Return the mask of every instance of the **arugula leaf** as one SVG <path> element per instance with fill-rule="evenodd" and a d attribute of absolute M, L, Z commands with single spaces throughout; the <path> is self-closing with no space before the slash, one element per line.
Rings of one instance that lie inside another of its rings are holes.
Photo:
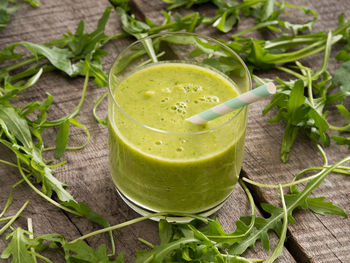
<path fill-rule="evenodd" d="M 23 0 L 23 1 L 28 3 L 32 6 L 38 8 L 40 5 L 40 0 Z"/>
<path fill-rule="evenodd" d="M 171 5 L 166 9 L 170 10 L 182 7 L 184 7 L 188 9 L 192 7 L 193 5 L 197 5 L 209 2 L 212 0 L 164 0 L 162 1 Z"/>
<path fill-rule="evenodd" d="M 57 158 L 57 159 L 61 157 L 65 151 L 68 142 L 69 132 L 70 123 L 68 118 L 67 120 L 61 123 L 56 137 L 56 149 L 55 158 Z"/>
<path fill-rule="evenodd" d="M 97 262 L 106 263 L 114 263 L 121 262 L 119 258 L 118 262 L 117 259 L 113 261 L 110 261 L 107 254 L 106 247 L 104 244 L 100 245 L 97 250 L 95 250 L 88 245 L 84 242 L 84 241 L 80 240 L 78 241 L 73 243 L 65 242 L 62 246 L 65 252 L 65 258 L 67 262 L 89 262 L 93 263 Z"/>
<path fill-rule="evenodd" d="M 161 219 L 159 222 L 158 226 L 159 228 L 159 233 L 160 243 L 161 245 L 164 244 L 168 243 L 172 238 L 173 234 L 173 230 L 171 224 L 164 219 Z"/>
<path fill-rule="evenodd" d="M 343 63 L 339 69 L 335 72 L 333 80 L 334 85 L 339 86 L 341 91 L 345 92 L 349 97 L 350 93 L 350 61 L 346 61 L 348 62 Z"/>
<path fill-rule="evenodd" d="M 147 24 L 135 19 L 135 17 L 133 16 L 128 15 L 126 11 L 122 8 L 117 6 L 116 11 L 119 16 L 120 16 L 122 24 L 123 30 L 131 35 L 135 36 L 138 39 L 142 37 L 143 36 L 147 35 L 147 33 L 150 29 L 151 28 Z"/>
<path fill-rule="evenodd" d="M 348 150 L 350 150 L 350 137 L 336 136 L 332 136 L 332 138 L 336 143 L 338 145 L 346 145 L 348 146 Z"/>
<path fill-rule="evenodd" d="M 10 15 L 18 9 L 20 7 L 17 5 L 13 6 L 9 6 L 9 1 L 7 0 L 1 0 L 0 3 L 0 32 L 2 29 L 6 27 L 10 20 Z"/>
<path fill-rule="evenodd" d="M 6 130 L 10 131 L 9 132 L 9 136 L 13 135 L 13 136 L 21 142 L 25 148 L 29 149 L 31 148 L 33 144 L 29 127 L 27 123 L 14 109 L 10 107 L 6 107 L 0 104 L 0 120 L 2 121 L 1 125 L 2 127 L 6 126 Z"/>
<path fill-rule="evenodd" d="M 282 226 L 282 219 L 284 215 L 283 209 L 269 204 L 261 204 L 263 210 L 272 215 L 268 218 L 256 218 L 255 225 L 256 228 L 252 232 L 237 243 L 235 243 L 229 248 L 229 252 L 238 255 L 242 254 L 247 248 L 253 246 L 257 240 L 261 240 L 265 249 L 269 248 L 268 230 L 273 230 L 277 235 L 281 236 Z M 295 220 L 292 216 L 293 211 L 298 208 L 308 208 L 308 196 L 326 177 L 326 176 L 343 163 L 349 161 L 350 157 L 349 156 L 329 167 L 324 169 L 319 175 L 312 180 L 308 182 L 302 192 L 295 191 L 291 194 L 284 195 L 288 217 L 288 221 L 295 224 Z M 332 212 L 336 214 L 342 213 L 338 209 L 334 209 L 331 205 L 324 202 L 322 205 L 327 207 L 327 212 Z M 249 220 L 249 217 L 245 217 L 240 220 Z M 311 199 L 311 205 L 316 201 Z M 316 203 L 321 202 L 318 199 Z"/>
<path fill-rule="evenodd" d="M 6 240 L 11 238 L 11 240 L 7 246 L 2 252 L 1 257 L 3 259 L 8 259 L 11 255 L 12 257 L 12 262 L 16 262 L 33 263 L 33 259 L 29 252 L 28 247 L 38 246 L 38 241 L 28 238 L 31 233 L 21 228 L 16 228 L 13 232 L 6 236 Z"/>
<path fill-rule="evenodd" d="M 350 60 L 350 44 L 346 44 L 348 45 L 345 45 L 341 51 L 339 51 L 335 58 L 338 60 L 342 61 L 346 61 Z"/>
<path fill-rule="evenodd" d="M 130 9 L 129 4 L 129 0 L 109 0 L 110 3 L 115 7 L 120 7 L 124 9 L 125 11 L 129 11 Z"/>
<path fill-rule="evenodd" d="M 73 54 L 67 49 L 63 49 L 55 47 L 51 48 L 47 47 L 44 45 L 36 44 L 28 42 L 20 42 L 13 45 L 18 46 L 20 45 L 29 49 L 35 56 L 37 60 L 39 56 L 43 56 L 49 60 L 52 65 L 66 73 L 70 76 L 72 76 L 76 73 L 69 59 L 73 57 Z"/>
<path fill-rule="evenodd" d="M 314 212 L 320 214 L 324 215 L 325 214 L 329 214 L 341 216 L 347 218 L 348 216 L 344 210 L 340 207 L 335 205 L 331 202 L 326 202 L 324 201 L 325 197 L 317 197 L 315 198 L 309 198 L 306 200 L 307 204 L 307 208 L 308 208 Z"/>
<path fill-rule="evenodd" d="M 23 55 L 15 52 L 15 45 L 9 45 L 0 50 L 0 63 L 1 63 L 6 60 L 11 59 L 18 59 L 22 57 Z"/>

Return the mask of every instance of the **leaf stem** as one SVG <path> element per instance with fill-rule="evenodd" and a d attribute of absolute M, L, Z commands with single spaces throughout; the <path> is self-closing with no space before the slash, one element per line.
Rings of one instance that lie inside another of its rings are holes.
<path fill-rule="evenodd" d="M 32 68 L 9 77 L 8 81 L 12 82 L 24 78 L 34 75 L 39 72 L 40 69 L 34 68 Z M 48 72 L 50 72 L 56 69 L 54 66 L 50 65 L 46 65 L 42 66 L 43 73 Z"/>
<path fill-rule="evenodd" d="M 35 56 L 32 56 L 28 58 L 11 65 L 6 67 L 2 68 L 3 71 L 11 71 L 26 65 L 34 62 L 38 60 L 37 59 Z"/>
<path fill-rule="evenodd" d="M 337 126 L 336 126 L 329 124 L 329 128 L 333 130 L 342 131 L 346 131 L 350 129 L 350 123 L 346 125 L 341 127 Z"/>
<path fill-rule="evenodd" d="M 148 33 L 151 34 L 157 33 L 164 30 L 172 28 L 172 26 L 176 24 L 178 22 L 171 22 L 169 23 L 164 25 L 156 26 L 151 28 Z M 181 19 L 182 22 L 184 22 L 191 19 L 196 16 L 196 13 L 192 13 L 182 18 Z"/>
<path fill-rule="evenodd" d="M 29 237 L 30 239 L 34 239 L 33 230 L 32 220 L 33 219 L 29 218 L 27 219 L 28 229 L 29 233 L 30 231 Z M 37 263 L 36 255 L 34 247 L 31 247 L 30 250 L 32 253 L 32 255 L 34 263 Z"/>
<path fill-rule="evenodd" d="M 51 127 L 53 127 L 61 124 L 62 122 L 67 120 L 68 119 L 76 117 L 80 111 L 81 108 L 84 102 L 89 79 L 89 73 L 90 69 L 88 69 L 87 74 L 86 72 L 84 83 L 82 92 L 80 100 L 77 106 L 73 109 L 72 113 L 59 119 L 52 121 L 48 121 L 43 124 L 42 127 L 46 128 Z"/>
<path fill-rule="evenodd" d="M 266 188 L 279 188 L 280 185 L 283 187 L 288 187 L 292 186 L 305 182 L 309 181 L 315 178 L 320 175 L 321 172 L 316 174 L 299 180 L 290 182 L 291 183 L 282 184 L 264 184 L 253 181 L 245 177 L 242 178 L 242 180 L 248 183 L 259 187 Z"/>
<path fill-rule="evenodd" d="M 250 205 L 251 209 L 251 221 L 249 225 L 247 231 L 246 229 L 245 233 L 239 235 L 235 235 L 217 236 L 207 235 L 208 238 L 223 239 L 228 239 L 239 238 L 244 237 L 253 230 L 255 223 L 256 213 L 256 209 L 253 197 L 251 193 L 248 188 L 241 179 L 239 181 L 241 186 L 242 186 L 249 200 Z"/>
<path fill-rule="evenodd" d="M 38 257 L 39 258 L 47 263 L 53 263 L 52 261 L 45 257 L 37 253 L 32 251 L 28 251 L 28 253 L 33 255 L 34 256 Z"/>
<path fill-rule="evenodd" d="M 304 189 L 296 199 L 291 203 L 289 205 L 287 208 L 287 214 L 291 213 L 299 204 L 299 203 L 311 193 L 326 177 L 329 173 L 333 172 L 334 168 L 335 169 L 344 163 L 350 161 L 350 156 L 347 157 L 339 161 L 328 168 L 322 171 L 318 177 L 313 180 L 315 181 L 310 181 Z M 256 240 L 261 234 L 265 232 L 278 222 L 278 221 L 282 219 L 284 215 L 284 213 L 278 215 L 271 220 L 257 231 L 255 232 L 246 239 L 244 243 L 248 243 L 252 240 Z"/>
<path fill-rule="evenodd" d="M 0 235 L 2 235 L 12 224 L 21 214 L 28 204 L 29 202 L 29 200 L 27 200 L 24 204 L 17 212 L 7 223 L 7 224 L 0 229 Z"/>
<path fill-rule="evenodd" d="M 277 69 L 290 74 L 302 80 L 305 80 L 305 77 L 302 75 L 288 68 L 281 66 L 276 66 L 276 70 Z"/>
<path fill-rule="evenodd" d="M 310 70 L 309 68 L 306 72 L 307 76 L 307 82 L 308 94 L 308 98 L 310 103 L 313 108 L 314 108 L 315 105 L 314 104 L 313 94 L 312 83 L 312 79 Z"/>
<path fill-rule="evenodd" d="M 89 233 L 71 241 L 68 243 L 73 243 L 79 240 L 83 240 L 90 237 L 100 234 L 110 231 L 125 227 L 142 221 L 149 219 L 153 217 L 165 216 L 169 214 L 168 212 L 159 212 L 157 213 L 152 214 L 145 216 L 139 217 L 125 222 L 112 226 L 95 231 Z"/>
<path fill-rule="evenodd" d="M 240 31 L 237 33 L 232 35 L 231 37 L 233 38 L 238 37 L 242 35 L 246 34 L 259 29 L 272 25 L 274 25 L 278 24 L 278 21 L 274 20 L 272 21 L 268 21 L 257 24 L 244 30 Z"/>
<path fill-rule="evenodd" d="M 6 164 L 13 167 L 17 168 L 17 165 L 14 163 L 13 163 L 3 160 L 0 159 L 0 163 Z M 24 171 L 28 173 L 30 172 L 30 171 L 24 168 L 23 167 L 23 171 Z"/>
<path fill-rule="evenodd" d="M 108 94 L 109 93 L 108 90 L 102 94 L 94 103 L 93 110 L 92 109 L 93 115 L 96 121 L 105 126 L 108 126 L 107 120 L 106 118 L 108 117 L 106 117 L 102 119 L 98 117 L 96 111 L 98 107 L 100 104 Z"/>
<path fill-rule="evenodd" d="M 278 243 L 277 244 L 273 252 L 270 256 L 265 262 L 266 263 L 272 263 L 281 255 L 283 250 L 284 244 L 286 237 L 288 221 L 288 213 L 284 197 L 283 189 L 281 185 L 279 185 L 279 188 L 282 201 L 283 211 L 283 223 L 281 232 Z"/>
<path fill-rule="evenodd" d="M 0 222 L 4 222 L 12 219 L 13 217 L 14 216 L 9 216 L 11 217 L 0 218 Z"/>
<path fill-rule="evenodd" d="M 147 241 L 142 238 L 139 237 L 138 240 L 139 241 L 145 245 L 152 249 L 154 248 L 154 245 Z"/>
<path fill-rule="evenodd" d="M 19 158 L 17 158 L 18 168 L 23 178 L 30 187 L 39 195 L 52 204 L 61 209 L 68 212 L 73 214 L 77 216 L 82 216 L 81 214 L 64 206 L 63 206 L 49 197 L 47 196 L 35 187 L 26 176 L 23 171 Z"/>

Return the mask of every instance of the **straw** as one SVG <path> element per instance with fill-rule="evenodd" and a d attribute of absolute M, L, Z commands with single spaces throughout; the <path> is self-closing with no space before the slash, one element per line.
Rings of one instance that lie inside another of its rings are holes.
<path fill-rule="evenodd" d="M 191 122 L 195 124 L 203 124 L 209 121 L 217 118 L 230 112 L 234 110 L 242 107 L 275 93 L 276 89 L 275 85 L 271 82 L 265 84 L 260 86 L 257 88 L 240 95 L 230 100 L 225 102 L 205 111 L 186 119 L 186 120 Z"/>

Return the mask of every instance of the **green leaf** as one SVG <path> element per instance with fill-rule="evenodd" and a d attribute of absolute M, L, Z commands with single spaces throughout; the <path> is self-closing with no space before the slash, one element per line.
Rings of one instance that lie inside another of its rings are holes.
<path fill-rule="evenodd" d="M 272 14 L 273 13 L 275 0 L 266 0 L 262 8 L 261 21 L 265 21 L 269 19 Z"/>
<path fill-rule="evenodd" d="M 175 250 L 188 243 L 196 242 L 200 241 L 198 239 L 194 238 L 181 238 L 177 240 L 158 246 L 155 247 L 152 251 L 152 253 L 147 255 L 147 257 L 144 255 L 146 259 L 154 259 L 150 262 L 156 263 L 160 263 L 164 262 L 165 257 L 169 255 L 169 253 Z"/>
<path fill-rule="evenodd" d="M 350 93 L 350 61 L 346 61 L 348 62 L 344 62 L 341 66 L 335 73 L 333 81 L 334 85 L 339 86 L 341 90 L 346 92 Z"/>
<path fill-rule="evenodd" d="M 38 8 L 40 5 L 40 0 L 23 0 L 23 1 L 28 3 L 32 6 Z"/>
<path fill-rule="evenodd" d="M 172 4 L 166 9 L 170 10 L 182 7 L 184 7 L 188 9 L 192 7 L 193 5 L 197 5 L 205 3 L 210 2 L 210 0 L 163 0 L 163 2 L 170 4 Z"/>
<path fill-rule="evenodd" d="M 16 112 L 14 108 L 7 107 L 0 105 L 0 120 L 2 120 L 4 126 L 5 124 L 10 134 L 11 134 L 27 148 L 31 148 L 32 144 L 32 139 L 30 131 L 27 122 Z"/>
<path fill-rule="evenodd" d="M 266 263 L 272 263 L 283 254 L 284 243 L 286 238 L 287 229 L 288 221 L 288 213 L 284 197 L 283 192 L 283 190 L 281 185 L 279 185 L 281 198 L 282 199 L 283 213 L 283 226 L 282 224 L 281 229 L 278 230 L 280 240 L 279 238 L 279 240 L 273 252 L 270 256 L 265 262 Z"/>
<path fill-rule="evenodd" d="M 129 0 L 110 0 L 110 3 L 115 7 L 120 7 L 124 9 L 125 11 L 129 11 L 130 9 L 129 4 Z"/>
<path fill-rule="evenodd" d="M 43 171 L 43 177 L 42 181 L 43 185 L 43 191 L 47 196 L 51 197 L 53 190 L 57 195 L 59 199 L 59 200 L 64 201 L 74 200 L 74 199 L 64 188 L 65 185 L 52 175 L 52 170 L 48 167 L 44 167 L 42 173 Z"/>
<path fill-rule="evenodd" d="M 68 141 L 69 135 L 69 131 L 70 123 L 68 118 L 67 120 L 61 123 L 56 137 L 56 149 L 55 158 L 57 158 L 57 159 L 61 157 L 65 151 Z"/>
<path fill-rule="evenodd" d="M 21 42 L 15 45 L 20 45 L 25 47 L 29 49 L 36 57 L 39 56 L 43 56 L 49 60 L 52 65 L 66 73 L 70 76 L 74 76 L 75 72 L 74 68 L 70 61 L 70 57 L 71 59 L 74 55 L 67 49 L 65 49 L 54 47 L 51 48 L 44 45 L 31 43 L 29 42 Z"/>
<path fill-rule="evenodd" d="M 345 45 L 341 51 L 336 55 L 336 59 L 342 61 L 346 61 L 350 60 L 350 44 L 346 44 L 348 45 Z"/>
<path fill-rule="evenodd" d="M 6 248 L 2 251 L 1 258 L 4 259 L 8 259 L 11 255 L 12 257 L 11 263 L 12 262 L 31 263 L 35 263 L 33 258 L 29 252 L 27 248 L 30 246 L 34 246 L 38 245 L 38 242 L 29 238 L 30 232 L 26 231 L 21 228 L 16 228 L 11 234 L 7 235 L 6 239 L 12 238 L 11 239 Z"/>
<path fill-rule="evenodd" d="M 340 207 L 335 205 L 331 202 L 326 202 L 324 201 L 325 197 L 317 197 L 315 198 L 308 198 L 307 201 L 308 208 L 314 212 L 320 214 L 324 215 L 325 214 L 329 214 L 341 216 L 347 218 L 348 216 L 344 210 Z"/>
<path fill-rule="evenodd" d="M 291 125 L 292 124 L 287 124 L 287 125 L 284 131 L 281 148 L 280 153 L 281 160 L 284 162 L 287 162 L 289 158 L 289 156 L 290 150 L 292 146 L 299 131 L 299 127 Z"/>
<path fill-rule="evenodd" d="M 47 113 L 48 109 L 50 108 L 53 101 L 53 96 L 47 93 L 47 99 L 43 100 L 42 102 L 38 101 L 32 102 L 22 107 L 21 111 L 21 115 L 25 117 L 29 114 L 39 111 L 40 112 L 36 115 L 37 119 L 32 121 L 28 119 L 27 120 L 28 124 L 29 124 L 34 128 L 40 128 L 42 124 L 46 121 Z"/>
<path fill-rule="evenodd" d="M 228 13 L 228 11 L 225 11 L 213 24 L 213 26 L 220 30 L 222 32 L 226 33 L 232 30 L 233 26 L 235 26 L 238 22 L 239 21 L 238 10 L 234 10 L 236 11 L 233 13 Z"/>
<path fill-rule="evenodd" d="M 140 263 L 151 262 L 153 261 L 149 261 L 153 258 L 153 253 L 152 251 L 142 250 L 137 250 L 136 255 L 136 259 L 134 263 Z"/>
<path fill-rule="evenodd" d="M 350 122 L 350 114 L 349 110 L 343 105 L 341 104 L 336 106 L 338 110 L 345 119 Z"/>
<path fill-rule="evenodd" d="M 71 200 L 67 202 L 62 202 L 61 204 L 66 207 L 70 208 L 78 212 L 85 217 L 86 217 L 91 221 L 98 224 L 104 228 L 110 226 L 108 222 L 105 218 L 91 210 L 86 204 L 81 202 L 79 203 L 76 202 L 72 200 Z"/>
<path fill-rule="evenodd" d="M 350 137 L 336 136 L 332 136 L 332 138 L 336 143 L 338 145 L 347 145 L 349 150 L 350 150 Z"/>
<path fill-rule="evenodd" d="M 290 95 L 288 103 L 288 109 L 289 113 L 292 118 L 294 117 L 296 111 L 303 105 L 305 101 L 304 92 L 304 85 L 303 81 L 299 80 L 297 81 L 296 81 L 290 94 Z"/>
<path fill-rule="evenodd" d="M 69 262 L 82 262 L 87 263 L 89 262 L 94 263 L 98 262 L 103 263 L 113 263 L 122 262 L 120 258 L 113 261 L 110 261 L 108 255 L 107 256 L 106 246 L 103 244 L 99 246 L 97 250 L 95 250 L 83 241 L 79 240 L 73 243 L 68 243 L 68 242 L 63 244 L 63 248 L 65 252 L 65 257 L 68 263 Z"/>
<path fill-rule="evenodd" d="M 13 45 L 9 45 L 0 50 L 0 63 L 1 63 L 6 60 L 13 59 L 18 59 L 22 57 L 23 55 L 15 52 L 15 46 Z M 0 32 L 1 30 L 1 25 L 0 27 Z M 0 18 L 1 20 L 1 16 L 0 14 Z"/>
<path fill-rule="evenodd" d="M 117 6 L 116 11 L 121 19 L 123 30 L 131 35 L 135 36 L 136 38 L 140 38 L 140 37 L 142 33 L 146 33 L 149 31 L 150 27 L 146 24 L 138 20 L 137 20 L 132 16 L 128 15 L 126 11 L 122 8 Z"/>
<path fill-rule="evenodd" d="M 10 15 L 18 9 L 19 7 L 20 6 L 16 5 L 9 6 L 9 1 L 7 0 L 1 0 L 0 3 L 0 31 L 4 28 L 6 27 L 10 20 Z M 11 3 L 13 3 L 12 1 Z"/>
<path fill-rule="evenodd" d="M 265 248 L 269 248 L 268 231 L 271 230 L 275 231 L 277 235 L 281 236 L 282 226 L 282 219 L 285 213 L 284 209 L 268 204 L 261 204 L 262 208 L 267 212 L 272 215 L 268 218 L 263 218 L 257 217 L 255 221 L 255 225 L 256 229 L 251 232 L 240 241 L 238 243 L 234 243 L 229 249 L 229 253 L 236 255 L 240 255 L 249 247 L 253 247 L 257 240 L 262 240 L 263 245 Z M 326 178 L 326 176 L 339 166 L 343 164 L 344 162 L 349 161 L 349 157 L 346 157 L 338 162 L 322 171 L 317 177 L 308 182 L 302 192 L 293 192 L 293 194 L 284 195 L 288 217 L 288 221 L 293 223 L 295 221 L 292 216 L 293 211 L 297 208 L 307 208 L 308 206 L 307 201 L 311 192 Z M 246 221 L 250 220 L 249 216 L 244 218 L 241 218 L 241 220 Z"/>
<path fill-rule="evenodd" d="M 162 218 L 159 222 L 159 231 L 160 243 L 161 245 L 170 242 L 171 239 L 173 234 L 172 226 L 170 223 L 163 219 Z"/>
<path fill-rule="evenodd" d="M 223 229 L 219 222 L 215 220 L 210 220 L 207 225 L 201 228 L 200 229 L 201 232 L 213 241 L 223 243 L 233 243 L 243 239 L 242 235 L 246 234 L 250 220 L 251 217 L 241 217 L 240 220 L 236 220 L 236 230 L 232 233 L 226 233 Z"/>

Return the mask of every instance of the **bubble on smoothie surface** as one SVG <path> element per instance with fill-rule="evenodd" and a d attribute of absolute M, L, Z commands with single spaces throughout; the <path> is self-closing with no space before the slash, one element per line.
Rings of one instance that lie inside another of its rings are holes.
<path fill-rule="evenodd" d="M 149 90 L 145 92 L 145 96 L 149 98 L 153 96 L 155 93 L 155 91 L 151 90 Z"/>
<path fill-rule="evenodd" d="M 170 109 L 177 112 L 178 113 L 183 115 L 187 113 L 186 107 L 187 109 L 187 104 L 184 102 L 178 102 L 176 103 L 174 104 L 176 105 L 171 106 Z"/>
<path fill-rule="evenodd" d="M 182 83 L 184 84 L 180 84 L 175 87 L 176 88 L 181 90 L 185 92 L 186 93 L 195 93 L 199 91 L 203 91 L 203 87 L 202 86 L 191 83 Z"/>
<path fill-rule="evenodd" d="M 179 147 L 176 149 L 177 152 L 181 152 L 185 149 L 183 147 Z"/>
<path fill-rule="evenodd" d="M 160 90 L 164 93 L 166 93 L 170 94 L 171 93 L 171 89 L 167 88 L 164 88 Z"/>
<path fill-rule="evenodd" d="M 160 140 L 159 140 L 154 143 L 157 145 L 161 145 L 163 142 Z"/>
<path fill-rule="evenodd" d="M 220 101 L 218 97 L 216 96 L 203 96 L 199 98 L 200 103 L 201 102 L 214 103 L 218 103 Z M 199 102 L 194 102 L 197 103 Z"/>

